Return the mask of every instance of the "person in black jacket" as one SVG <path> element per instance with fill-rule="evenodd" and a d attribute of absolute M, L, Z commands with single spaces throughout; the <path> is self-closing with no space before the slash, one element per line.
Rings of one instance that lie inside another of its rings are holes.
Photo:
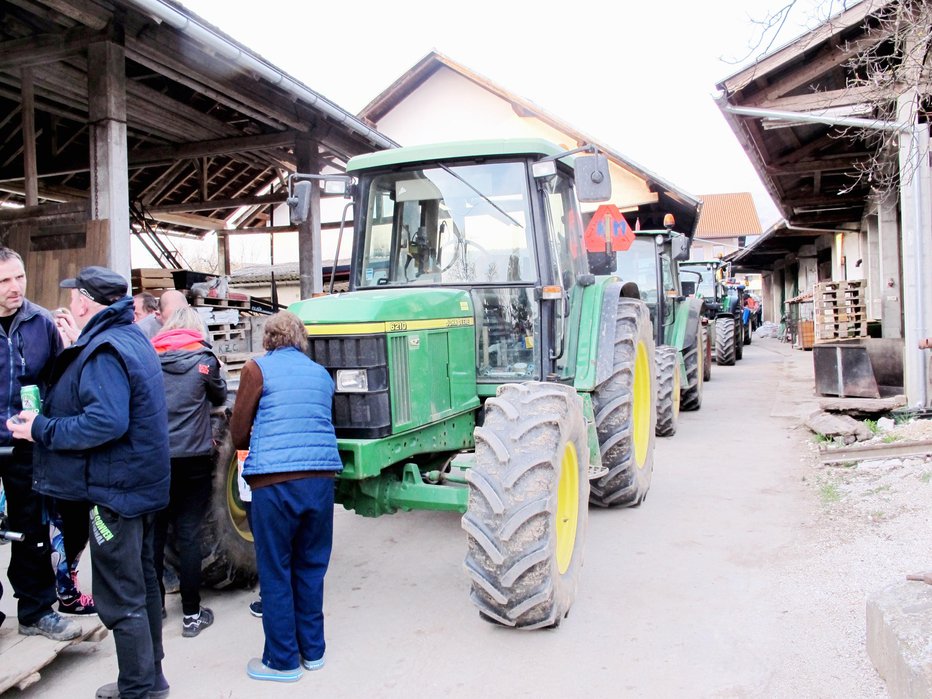
<path fill-rule="evenodd" d="M 0 446 L 9 447 L 10 454 L 0 455 L 0 476 L 6 495 L 9 513 L 8 527 L 25 535 L 25 541 L 12 543 L 8 577 L 18 601 L 17 612 L 20 633 L 26 635 L 43 635 L 58 641 L 70 640 L 80 635 L 81 627 L 53 612 L 52 605 L 57 598 L 50 559 L 49 528 L 43 517 L 41 497 L 33 491 L 32 443 L 15 437 L 5 426 L 6 420 L 21 411 L 20 388 L 35 384 L 44 398 L 53 362 L 63 345 L 49 312 L 25 299 L 26 275 L 21 255 L 8 248 L 0 247 L 0 349 L 0 404 L 3 408 L 3 419 L 0 425 Z M 0 624 L 5 617 L 0 612 Z"/>
<path fill-rule="evenodd" d="M 169 506 L 156 518 L 156 570 L 160 583 L 164 567 L 164 550 L 169 522 L 173 526 L 180 562 L 179 574 L 183 616 L 182 633 L 183 637 L 194 637 L 213 623 L 213 611 L 200 605 L 200 588 L 202 559 L 199 532 L 210 499 L 214 457 L 210 414 L 212 406 L 221 406 L 226 402 L 227 390 L 218 359 L 205 341 L 201 329 L 203 322 L 195 309 L 189 306 L 174 311 L 159 333 L 151 340 L 160 358 L 165 386 L 168 417 L 171 464 L 171 482 Z"/>
<path fill-rule="evenodd" d="M 20 422 L 6 421 L 14 438 L 34 441 L 34 489 L 53 498 L 91 502 L 90 535 L 93 592 L 100 619 L 113 633 L 119 669 L 118 681 L 97 689 L 97 699 L 138 699 L 168 696 L 169 687 L 162 672 L 161 602 L 154 564 L 154 514 L 168 505 L 170 476 L 167 416 L 161 367 L 153 346 L 134 323 L 133 300 L 127 294 L 127 280 L 110 269 L 94 266 L 82 269 L 75 278 L 63 280 L 60 285 L 71 290 L 70 312 L 81 332 L 72 346 L 64 349 L 54 363 L 49 388 L 41 414 L 19 413 Z"/>

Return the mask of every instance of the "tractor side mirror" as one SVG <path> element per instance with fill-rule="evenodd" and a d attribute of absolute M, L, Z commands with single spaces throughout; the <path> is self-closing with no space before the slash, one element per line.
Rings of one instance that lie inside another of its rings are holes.
<path fill-rule="evenodd" d="M 577 195 L 578 201 L 590 203 L 610 200 L 612 190 L 610 174 L 607 157 L 601 154 L 577 156 L 574 163 Z"/>
<path fill-rule="evenodd" d="M 313 181 L 301 181 L 293 182 L 291 196 L 285 199 L 290 211 L 290 220 L 293 225 L 300 225 L 308 220 L 311 196 L 311 187 L 317 185 Z"/>
<path fill-rule="evenodd" d="M 671 253 L 673 260 L 680 261 L 689 260 L 691 241 L 687 236 L 678 234 L 671 237 Z"/>

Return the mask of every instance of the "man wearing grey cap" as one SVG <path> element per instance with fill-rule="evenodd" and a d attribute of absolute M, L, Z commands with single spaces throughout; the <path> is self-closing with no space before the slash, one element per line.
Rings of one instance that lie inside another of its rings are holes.
<path fill-rule="evenodd" d="M 60 499 L 91 503 L 90 530 L 93 593 L 100 618 L 113 633 L 119 668 L 118 682 L 103 686 L 97 692 L 98 699 L 166 697 L 170 688 L 162 673 L 161 600 L 154 567 L 154 516 L 168 504 L 170 473 L 166 406 L 160 363 L 152 345 L 134 323 L 134 300 L 127 295 L 127 281 L 120 275 L 102 266 L 84 267 L 75 278 L 63 280 L 60 285 L 71 290 L 70 310 L 81 335 L 57 357 L 41 414 L 23 413 L 7 422 L 14 437 L 35 442 L 34 487 L 39 492 Z"/>

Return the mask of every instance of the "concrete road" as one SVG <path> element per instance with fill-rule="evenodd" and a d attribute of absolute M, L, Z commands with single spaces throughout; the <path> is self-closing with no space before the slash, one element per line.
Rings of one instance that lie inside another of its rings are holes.
<path fill-rule="evenodd" d="M 845 619 L 864 611 L 831 603 L 831 591 L 814 594 L 807 573 L 814 551 L 806 543 L 818 503 L 803 482 L 808 458 L 799 418 L 813 409 L 811 355 L 771 340 L 755 340 L 736 367 L 714 367 L 700 412 L 682 414 L 677 436 L 657 441 L 652 490 L 642 507 L 626 510 L 592 510 L 579 595 L 569 617 L 558 630 L 520 633 L 482 623 L 467 599 L 468 585 L 461 566 L 466 546 L 457 515 L 414 513 L 369 520 L 344 511 L 337 512 L 334 555 L 326 589 L 327 666 L 291 686 L 256 682 L 245 677 L 245 662 L 262 652 L 262 624 L 247 613 L 253 592 L 206 592 L 205 601 L 216 612 L 216 624 L 194 639 L 181 638 L 180 599 L 170 596 L 165 630 L 166 670 L 174 698 L 317 696 L 332 697 L 881 697 L 884 688 L 858 647 L 859 635 L 844 630 Z M 38 685 L 9 697 L 92 697 L 95 687 L 116 677 L 112 638 L 65 655 L 46 668 Z M 9 614 L 13 606 L 8 592 L 1 605 Z"/>

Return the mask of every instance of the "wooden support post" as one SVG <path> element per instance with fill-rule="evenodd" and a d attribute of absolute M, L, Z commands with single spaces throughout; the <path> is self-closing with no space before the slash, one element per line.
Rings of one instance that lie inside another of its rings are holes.
<path fill-rule="evenodd" d="M 109 224 L 109 259 L 96 261 L 108 266 L 129 279 L 131 266 L 126 121 L 126 95 L 125 52 L 120 35 L 120 43 L 109 41 L 91 43 L 88 48 L 88 63 L 92 68 L 88 73 L 88 115 L 90 139 L 91 184 L 90 195 L 90 215 L 92 220 L 107 220 Z"/>
<path fill-rule="evenodd" d="M 320 207 L 320 189 L 316 182 L 311 189 L 310 208 L 308 220 L 299 226 L 298 239 L 300 295 L 302 299 L 321 294 L 323 289 L 322 278 Z M 320 168 L 317 143 L 309 139 L 300 138 L 296 140 L 296 154 L 299 173 L 310 174 L 319 174 Z"/>
<path fill-rule="evenodd" d="M 25 200 L 26 207 L 38 205 L 38 178 L 36 154 L 36 138 L 34 104 L 34 90 L 32 69 L 27 67 L 21 70 L 21 82 L 22 108 L 21 112 L 23 145 Z"/>
<path fill-rule="evenodd" d="M 220 275 L 230 275 L 230 257 L 229 236 L 225 233 L 217 231 L 217 249 L 219 269 Z"/>

